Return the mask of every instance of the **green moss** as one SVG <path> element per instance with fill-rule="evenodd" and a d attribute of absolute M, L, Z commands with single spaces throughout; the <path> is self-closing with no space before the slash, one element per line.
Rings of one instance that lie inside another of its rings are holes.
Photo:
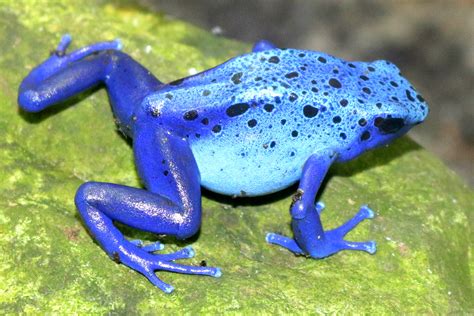
<path fill-rule="evenodd" d="M 322 219 L 328 227 L 337 226 L 354 214 L 361 204 L 369 203 L 379 216 L 363 224 L 348 237 L 354 240 L 376 239 L 379 251 L 373 256 L 362 253 L 344 252 L 324 260 L 310 260 L 266 244 L 264 238 L 266 231 L 277 231 L 290 234 L 288 209 L 291 191 L 255 199 L 234 200 L 207 193 L 203 201 L 203 224 L 200 234 L 188 242 L 176 245 L 172 239 L 166 238 L 168 252 L 192 243 L 198 257 L 186 261 L 197 265 L 203 258 L 211 265 L 221 266 L 225 274 L 219 279 L 164 273 L 158 274 L 177 288 L 173 295 L 166 295 L 155 288 L 142 276 L 121 265 L 113 263 L 87 233 L 75 210 L 73 199 L 77 187 L 87 179 L 139 186 L 130 147 L 116 131 L 105 92 L 101 90 L 81 97 L 40 114 L 19 113 L 16 106 L 17 88 L 21 80 L 33 66 L 43 60 L 57 43 L 61 34 L 68 32 L 75 36 L 73 46 L 78 47 L 99 40 L 121 38 L 125 45 L 124 49 L 164 81 L 186 76 L 191 68 L 202 70 L 248 50 L 249 46 L 213 36 L 190 25 L 147 12 L 132 3 L 122 2 L 114 5 L 104 1 L 59 2 L 24 1 L 3 1 L 0 11 L 0 129 L 3 135 L 0 145 L 0 310 L 10 313 L 40 313 L 63 312 L 83 314 L 134 313 L 161 314 L 164 310 L 176 313 L 214 313 L 226 311 L 295 312 L 314 313 L 347 312 L 385 313 L 389 312 L 434 313 L 473 312 L 471 235 L 473 192 L 438 160 L 405 137 L 388 147 L 373 151 L 352 162 L 333 168 L 321 196 L 327 206 Z M 128 236 L 140 236 L 153 240 L 157 237 L 124 228 Z M 147 54 L 145 48 L 148 44 L 152 51 Z"/>

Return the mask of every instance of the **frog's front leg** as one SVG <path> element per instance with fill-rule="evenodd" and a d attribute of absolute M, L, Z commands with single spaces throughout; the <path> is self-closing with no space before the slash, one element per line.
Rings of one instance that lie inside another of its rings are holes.
<path fill-rule="evenodd" d="M 267 234 L 266 240 L 270 243 L 276 244 L 286 248 L 297 254 L 301 254 L 308 255 L 314 258 L 321 258 L 329 256 L 341 250 L 362 250 L 373 254 L 376 250 L 375 241 L 363 242 L 354 242 L 346 241 L 342 238 L 359 223 L 365 219 L 374 217 L 374 212 L 364 205 L 357 214 L 350 220 L 338 228 L 326 231 L 323 228 L 320 218 L 320 214 L 325 205 L 321 203 L 314 204 L 314 200 L 317 192 L 330 166 L 337 156 L 329 154 L 324 155 L 320 154 L 314 154 L 305 163 L 301 180 L 297 192 L 294 196 L 290 212 L 292 217 L 292 226 L 294 235 L 294 239 L 272 233 Z"/>
<path fill-rule="evenodd" d="M 221 275 L 220 268 L 187 266 L 175 263 L 174 260 L 193 257 L 194 252 L 190 246 L 172 254 L 152 254 L 152 252 L 161 248 L 160 244 L 154 244 L 142 247 L 140 241 L 127 241 L 112 222 L 117 221 L 133 227 L 155 233 L 172 235 L 180 239 L 188 238 L 198 231 L 201 221 L 201 204 L 199 172 L 188 143 L 180 137 L 175 136 L 164 130 L 157 130 L 147 123 L 141 125 L 139 116 L 135 133 L 134 150 L 138 171 L 148 191 L 116 184 L 89 182 L 81 186 L 76 195 L 76 204 L 85 223 L 95 238 L 111 258 L 124 264 L 146 276 L 152 283 L 167 293 L 172 291 L 173 287 L 160 280 L 155 274 L 156 269 L 180 273 L 207 275 L 217 277 Z"/>

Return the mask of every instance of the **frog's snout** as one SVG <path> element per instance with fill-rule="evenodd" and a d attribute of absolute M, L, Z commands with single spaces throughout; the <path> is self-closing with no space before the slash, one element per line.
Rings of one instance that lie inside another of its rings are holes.
<path fill-rule="evenodd" d="M 427 117 L 429 113 L 429 108 L 425 101 L 424 100 L 415 104 L 415 109 L 412 114 L 409 120 L 407 125 L 414 126 L 422 123 Z"/>

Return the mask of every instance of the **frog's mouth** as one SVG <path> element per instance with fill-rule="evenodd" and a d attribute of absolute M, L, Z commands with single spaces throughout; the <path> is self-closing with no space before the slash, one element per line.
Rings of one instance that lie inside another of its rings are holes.
<path fill-rule="evenodd" d="M 402 129 L 405 125 L 404 119 L 400 118 L 390 118 L 392 117 L 387 118 L 377 117 L 375 120 L 374 124 L 379 130 L 381 134 L 392 134 L 397 132 Z"/>

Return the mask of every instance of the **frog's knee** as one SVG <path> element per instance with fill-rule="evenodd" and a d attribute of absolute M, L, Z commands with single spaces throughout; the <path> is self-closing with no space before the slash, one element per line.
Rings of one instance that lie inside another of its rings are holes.
<path fill-rule="evenodd" d="M 196 234 L 199 230 L 201 222 L 200 220 L 200 216 L 196 216 L 196 212 L 200 213 L 200 210 L 190 210 L 192 211 L 188 213 L 190 213 L 194 215 L 184 216 L 179 216 L 180 218 L 181 223 L 179 224 L 179 228 L 176 234 L 175 233 L 176 238 L 181 239 L 186 239 L 191 237 Z"/>
<path fill-rule="evenodd" d="M 82 184 L 81 184 L 79 188 L 77 189 L 75 197 L 75 204 L 78 206 L 83 203 L 89 203 L 93 201 L 97 196 L 98 191 L 97 190 L 97 183 L 93 182 L 86 182 Z"/>
<path fill-rule="evenodd" d="M 199 221 L 194 222 L 196 223 L 189 223 L 182 225 L 180 225 L 178 233 L 176 234 L 176 238 L 183 240 L 183 239 L 187 239 L 195 235 L 199 230 L 200 225 Z"/>

